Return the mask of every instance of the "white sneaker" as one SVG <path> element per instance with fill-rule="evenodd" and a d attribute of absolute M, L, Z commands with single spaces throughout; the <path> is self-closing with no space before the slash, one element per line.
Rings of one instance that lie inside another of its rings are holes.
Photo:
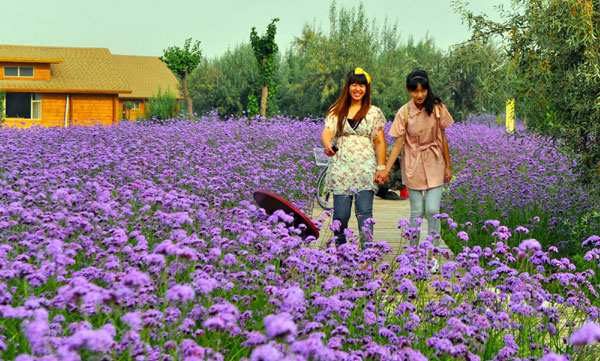
<path fill-rule="evenodd" d="M 432 273 L 437 273 L 439 269 L 439 263 L 437 259 L 435 258 L 433 258 L 433 262 L 434 262 L 433 266 L 431 266 L 430 271 Z"/>

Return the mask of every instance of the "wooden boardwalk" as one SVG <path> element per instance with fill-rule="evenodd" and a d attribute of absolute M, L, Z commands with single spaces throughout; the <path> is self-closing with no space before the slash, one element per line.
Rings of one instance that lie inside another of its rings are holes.
<path fill-rule="evenodd" d="M 404 245 L 408 245 L 408 241 L 402 238 L 398 225 L 399 220 L 404 219 L 409 219 L 410 213 L 410 207 L 409 200 L 385 200 L 376 196 L 375 195 L 373 207 L 373 216 L 376 222 L 374 226 L 374 241 L 385 241 L 394 249 L 395 253 Z M 323 224 L 318 243 L 319 244 L 327 238 L 332 237 L 333 233 L 328 228 L 333 217 L 323 215 L 324 210 L 315 203 L 312 213 L 312 219 L 315 220 L 321 217 L 328 219 Z M 349 227 L 357 234 L 358 228 L 353 205 Z M 427 221 L 425 218 L 421 226 L 422 230 L 421 235 L 420 242 L 424 241 L 427 235 Z M 440 243 L 440 248 L 445 249 L 449 249 L 443 239 Z"/>

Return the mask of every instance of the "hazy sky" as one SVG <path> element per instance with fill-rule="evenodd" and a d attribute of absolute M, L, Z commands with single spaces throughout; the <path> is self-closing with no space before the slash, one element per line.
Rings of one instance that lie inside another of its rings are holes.
<path fill-rule="evenodd" d="M 114 54 L 160 56 L 165 48 L 173 45 L 182 46 L 185 39 L 190 37 L 201 42 L 201 49 L 206 57 L 212 58 L 224 53 L 227 49 L 248 41 L 251 27 L 255 25 L 262 36 L 271 18 L 278 17 L 276 41 L 282 51 L 287 49 L 295 37 L 299 36 L 304 25 L 310 23 L 327 32 L 329 28 L 329 14 L 330 0 L 116 0 L 30 0 L 26 1 L 2 0 L 0 27 L 0 44 L 82 47 L 106 47 Z M 470 33 L 457 14 L 453 12 L 450 0 L 362 0 L 368 17 L 382 25 L 386 17 L 390 23 L 398 22 L 402 41 L 406 41 L 411 34 L 416 41 L 422 39 L 428 34 L 442 50 L 469 37 Z M 475 0 L 470 5 L 471 9 L 498 17 L 494 5 L 503 4 L 508 7 L 511 0 Z M 337 0 L 337 5 L 350 8 L 359 4 L 361 0 Z"/>

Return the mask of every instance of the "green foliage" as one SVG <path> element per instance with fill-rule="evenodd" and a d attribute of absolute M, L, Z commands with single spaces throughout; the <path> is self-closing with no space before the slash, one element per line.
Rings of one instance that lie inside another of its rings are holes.
<path fill-rule="evenodd" d="M 260 114 L 266 116 L 267 100 L 270 98 L 269 91 L 273 92 L 272 85 L 277 66 L 276 60 L 277 60 L 278 47 L 274 40 L 276 29 L 275 23 L 280 20 L 278 18 L 274 18 L 270 24 L 268 25 L 266 33 L 262 36 L 258 36 L 255 27 L 252 27 L 250 35 L 250 41 L 256 59 L 256 63 L 259 71 L 259 81 L 262 87 Z"/>
<path fill-rule="evenodd" d="M 129 120 L 130 118 L 130 110 L 134 108 L 134 104 L 133 103 L 128 101 L 124 103 L 125 112 L 124 117 L 125 115 L 125 119 Z"/>
<path fill-rule="evenodd" d="M 502 113 L 506 98 L 506 76 L 499 76 L 503 71 L 507 74 L 505 61 L 497 47 L 489 44 L 459 46 L 445 53 L 436 48 L 433 39 L 427 38 L 417 41 L 410 37 L 403 42 L 398 24 L 385 22 L 379 26 L 375 19 L 368 18 L 362 5 L 352 8 L 345 8 L 333 2 L 330 7 L 328 32 L 307 24 L 288 50 L 283 54 L 277 52 L 273 58 L 274 64 L 269 74 L 271 82 L 268 88 L 268 112 L 272 114 L 277 110 L 294 117 L 321 117 L 338 96 L 347 72 L 358 66 L 362 67 L 372 75 L 372 102 L 382 109 L 388 119 L 393 119 L 399 107 L 410 99 L 405 89 L 405 76 L 418 67 L 429 71 L 435 91 L 449 107 L 457 121 L 471 113 L 487 112 Z M 204 112 L 216 108 L 221 116 L 240 115 L 244 110 L 253 115 L 254 93 L 260 105 L 263 96 L 260 91 L 263 79 L 256 71 L 257 56 L 251 44 L 243 44 L 212 60 L 203 60 L 190 78 L 190 93 L 198 110 Z"/>
<path fill-rule="evenodd" d="M 159 88 L 156 95 L 150 98 L 147 104 L 146 119 L 151 119 L 155 118 L 161 120 L 171 119 L 177 115 L 178 109 L 178 103 L 175 95 L 173 91 L 168 88 L 164 93 L 160 87 Z"/>
<path fill-rule="evenodd" d="M 191 44 L 192 38 L 185 39 L 184 47 L 180 48 L 176 46 L 169 47 L 163 51 L 163 56 L 159 57 L 175 75 L 181 79 L 196 69 L 202 58 L 200 47 L 200 42 L 196 41 L 193 45 Z"/>
<path fill-rule="evenodd" d="M 5 94 L 6 93 L 1 90 L 0 91 L 0 122 L 3 122 L 5 118 L 5 110 L 4 108 Z"/>
<path fill-rule="evenodd" d="M 481 15 L 475 16 L 461 1 L 454 1 L 459 11 L 467 21 L 474 33 L 473 38 L 486 40 L 496 36 L 502 39 L 507 55 L 511 61 L 509 70 L 515 73 L 512 87 L 517 96 L 518 112 L 527 116 L 529 126 L 541 133 L 553 137 L 560 144 L 566 144 L 572 151 L 583 155 L 579 166 L 583 173 L 582 180 L 587 183 L 600 179 L 600 87 L 600 0 L 564 0 L 558 1 L 536 0 L 515 0 L 512 12 L 505 12 L 503 22 L 494 22 Z"/>
<path fill-rule="evenodd" d="M 250 94 L 255 93 L 260 87 L 254 61 L 254 55 L 250 44 L 242 44 L 215 59 L 201 61 L 196 71 L 191 74 L 189 81 L 190 93 L 198 112 L 206 112 L 216 109 L 222 116 L 241 115 L 244 110 L 250 110 L 248 103 Z"/>
<path fill-rule="evenodd" d="M 486 113 L 499 114 L 504 112 L 506 99 L 513 96 L 510 92 L 511 82 L 509 78 L 511 74 L 507 70 L 504 54 L 493 44 L 480 41 L 457 45 L 441 60 L 440 79 L 440 88 L 445 94 L 444 100 L 453 116 L 457 119 L 466 119 L 470 113 Z"/>
<path fill-rule="evenodd" d="M 260 113 L 260 106 L 258 102 L 258 100 L 255 94 L 251 92 L 248 96 L 247 115 L 250 116 L 254 116 Z"/>
<path fill-rule="evenodd" d="M 185 39 L 184 47 L 180 48 L 175 46 L 169 47 L 163 51 L 163 56 L 159 57 L 167 66 L 182 82 L 182 86 L 184 98 L 187 104 L 188 111 L 190 118 L 193 117 L 193 105 L 191 97 L 189 95 L 187 83 L 187 75 L 191 73 L 198 65 L 202 59 L 201 51 L 199 47 L 201 42 L 196 41 L 193 46 L 191 44 L 192 38 Z"/>
<path fill-rule="evenodd" d="M 267 26 L 267 32 L 262 36 L 258 36 L 255 27 L 252 27 L 250 35 L 250 42 L 257 61 L 257 65 L 259 72 L 259 80 L 260 84 L 270 86 L 272 83 L 276 69 L 276 55 L 278 51 L 278 47 L 274 40 L 276 32 L 276 28 L 275 23 L 280 20 L 278 18 L 274 18 L 271 23 Z"/>

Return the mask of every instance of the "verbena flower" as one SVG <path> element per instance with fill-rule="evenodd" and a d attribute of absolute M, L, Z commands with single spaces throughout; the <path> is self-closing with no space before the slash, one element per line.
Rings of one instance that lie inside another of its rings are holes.
<path fill-rule="evenodd" d="M 170 301 L 178 301 L 185 302 L 191 300 L 195 298 L 195 294 L 194 290 L 190 285 L 185 284 L 183 285 L 176 285 L 172 287 L 167 290 L 166 299 Z"/>
<path fill-rule="evenodd" d="M 600 327 L 597 323 L 591 322 L 587 322 L 582 326 L 571 334 L 569 341 L 570 344 L 576 346 L 581 346 L 590 344 L 595 343 L 600 341 Z"/>
<path fill-rule="evenodd" d="M 269 315 L 264 318 L 264 323 L 266 332 L 268 337 L 272 339 L 282 337 L 282 338 L 291 339 L 296 335 L 297 330 L 297 326 L 293 320 L 290 314 L 286 312 L 283 312 L 276 315 Z"/>
<path fill-rule="evenodd" d="M 527 239 L 523 241 L 519 244 L 519 249 L 524 252 L 531 252 L 540 251 L 541 249 L 541 245 L 537 240 L 533 239 Z"/>
<path fill-rule="evenodd" d="M 283 356 L 279 350 L 274 347 L 270 345 L 262 345 L 255 348 L 252 352 L 250 356 L 250 361 L 277 361 L 282 360 Z"/>

